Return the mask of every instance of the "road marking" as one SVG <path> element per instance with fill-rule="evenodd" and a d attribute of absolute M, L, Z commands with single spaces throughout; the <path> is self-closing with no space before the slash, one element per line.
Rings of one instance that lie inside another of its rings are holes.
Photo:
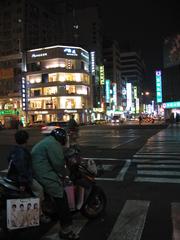
<path fill-rule="evenodd" d="M 116 178 L 95 178 L 95 180 L 102 181 L 116 181 Z"/>
<path fill-rule="evenodd" d="M 133 156 L 134 159 L 138 158 L 139 159 L 143 158 L 147 158 L 162 159 L 170 159 L 168 158 L 175 159 L 180 159 L 180 155 L 173 156 L 171 155 L 172 156 L 168 155 L 158 155 L 158 153 L 153 155 L 149 155 L 147 154 L 137 155 L 137 154 Z"/>
<path fill-rule="evenodd" d="M 156 169 L 159 168 L 157 169 L 161 168 L 162 169 L 163 168 L 165 169 L 168 168 L 166 169 L 173 168 L 175 169 L 180 168 L 180 165 L 172 165 L 166 164 L 168 165 L 162 164 L 156 164 L 158 165 L 150 164 L 141 164 L 143 165 L 139 164 L 138 163 L 137 168 L 152 168 Z"/>
<path fill-rule="evenodd" d="M 149 206 L 150 202 L 149 201 L 131 200 L 127 200 L 116 222 L 110 235 L 107 240 L 140 240 L 144 226 Z"/>
<path fill-rule="evenodd" d="M 180 238 L 180 227 L 179 229 L 180 223 L 180 203 L 171 203 L 171 215 L 173 227 L 173 235 L 172 239 L 175 240 L 179 240 Z"/>
<path fill-rule="evenodd" d="M 113 147 L 111 148 L 113 149 L 117 148 L 126 144 L 135 140 L 136 139 L 138 138 L 133 138 L 130 140 L 126 141 L 121 144 L 116 145 Z"/>
<path fill-rule="evenodd" d="M 126 161 L 130 159 L 126 159 L 122 158 L 123 159 L 115 158 L 103 158 L 89 157 L 84 157 L 81 159 L 88 160 L 94 160 L 95 161 L 100 160 L 104 161 L 102 160 L 107 161 L 109 160 L 110 161 Z"/>
<path fill-rule="evenodd" d="M 180 172 L 174 171 L 165 171 L 157 170 L 159 171 L 155 170 L 154 171 L 152 170 L 153 171 L 149 170 L 139 170 L 138 169 L 137 174 L 144 175 L 153 175 L 160 176 L 158 175 L 165 176 L 180 176 Z"/>
<path fill-rule="evenodd" d="M 180 183 L 180 179 L 178 178 L 165 178 L 149 177 L 136 177 L 134 180 L 134 182 L 146 182 L 161 183 L 173 183 L 178 184 Z"/>
<path fill-rule="evenodd" d="M 160 155 L 166 155 L 164 156 L 169 155 L 179 155 L 180 157 L 180 153 L 168 152 L 158 152 L 157 154 Z M 139 152 L 134 156 L 138 155 L 136 156 L 141 155 L 151 155 L 149 156 L 154 155 L 156 155 L 153 153 L 147 153 L 143 152 Z"/>
<path fill-rule="evenodd" d="M 150 160 L 152 159 L 148 159 L 142 160 L 132 159 L 132 162 L 135 163 L 159 163 L 164 164 L 168 163 L 173 164 L 179 163 L 180 165 L 180 159 L 179 161 L 177 160 L 156 160 L 154 159 Z"/>
<path fill-rule="evenodd" d="M 9 172 L 8 171 L 8 169 L 3 169 L 5 170 L 1 170 L 0 172 L 5 173 Z"/>
<path fill-rule="evenodd" d="M 117 181 L 123 181 L 124 179 L 124 177 L 131 163 L 131 160 L 126 160 L 126 162 L 125 162 L 123 167 L 119 173 L 116 178 Z"/>

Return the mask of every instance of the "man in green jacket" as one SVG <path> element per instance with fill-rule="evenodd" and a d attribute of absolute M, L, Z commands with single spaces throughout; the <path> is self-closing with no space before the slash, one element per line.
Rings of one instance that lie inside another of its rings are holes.
<path fill-rule="evenodd" d="M 58 215 L 61 226 L 61 230 L 59 233 L 60 238 L 67 239 L 79 239 L 78 235 L 72 231 L 72 220 L 68 205 L 67 197 L 63 187 L 63 182 L 62 184 L 61 178 L 64 172 L 64 165 L 65 165 L 62 145 L 66 145 L 66 139 L 67 139 L 65 130 L 60 128 L 52 131 L 50 135 L 45 138 L 35 145 L 32 149 L 32 160 L 33 170 L 36 178 L 38 182 L 42 185 L 44 189 L 54 200 L 56 204 L 57 210 Z"/>

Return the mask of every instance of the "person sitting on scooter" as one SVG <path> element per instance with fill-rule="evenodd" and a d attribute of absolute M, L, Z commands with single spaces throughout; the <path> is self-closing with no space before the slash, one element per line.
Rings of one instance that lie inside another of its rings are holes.
<path fill-rule="evenodd" d="M 66 194 L 63 186 L 62 177 L 65 176 L 65 167 L 64 169 L 65 164 L 64 160 L 63 147 L 66 143 L 67 140 L 66 131 L 63 129 L 58 128 L 53 130 L 48 136 L 43 139 L 32 148 L 32 159 L 33 169 L 35 173 L 36 178 L 41 184 L 44 188 L 45 192 L 51 197 L 52 197 L 55 203 L 59 220 L 60 221 L 61 229 L 59 232 L 59 237 L 65 239 L 79 239 L 78 234 L 72 231 L 72 219 L 69 208 Z"/>
<path fill-rule="evenodd" d="M 72 145 L 76 144 L 77 139 L 78 135 L 78 125 L 75 119 L 74 120 L 74 115 L 71 115 L 71 117 L 68 123 L 67 130 L 68 128 L 68 132 L 70 136 L 70 145 Z"/>
<path fill-rule="evenodd" d="M 44 198 L 44 194 L 42 186 L 33 178 L 32 161 L 31 154 L 29 150 L 27 149 L 26 145 L 28 141 L 29 137 L 29 135 L 27 131 L 23 130 L 18 130 L 15 134 L 15 138 L 16 144 L 10 152 L 8 157 L 8 161 L 9 165 L 8 167 L 7 178 L 13 181 L 19 188 L 22 192 L 26 192 L 30 194 L 34 194 L 36 196 L 40 198 L 40 202 L 42 202 Z M 50 221 L 49 217 L 44 216 L 42 212 L 40 212 L 40 220 L 45 223 Z"/>

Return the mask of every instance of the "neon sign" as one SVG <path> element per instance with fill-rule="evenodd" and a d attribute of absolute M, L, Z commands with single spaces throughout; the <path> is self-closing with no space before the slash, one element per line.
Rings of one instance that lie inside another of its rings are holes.
<path fill-rule="evenodd" d="M 36 54 L 34 53 L 30 56 L 33 58 L 42 57 L 47 56 L 47 53 L 40 53 Z"/>
<path fill-rule="evenodd" d="M 157 103 L 161 103 L 162 101 L 162 84 L 161 71 L 156 71 L 156 99 Z"/>
<path fill-rule="evenodd" d="M 100 84 L 103 85 L 104 85 L 105 81 L 104 80 L 105 75 L 104 77 L 104 66 L 102 66 L 104 65 L 100 66 Z"/>
<path fill-rule="evenodd" d="M 106 93 L 106 103 L 109 103 L 110 101 L 110 80 L 109 79 L 105 81 L 106 87 L 105 91 Z"/>
<path fill-rule="evenodd" d="M 64 52 L 67 56 L 78 56 L 77 52 L 76 54 L 76 49 L 66 48 L 65 47 Z"/>

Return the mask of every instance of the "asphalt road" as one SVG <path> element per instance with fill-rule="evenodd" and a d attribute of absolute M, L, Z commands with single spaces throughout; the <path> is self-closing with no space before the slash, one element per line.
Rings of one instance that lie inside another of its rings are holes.
<path fill-rule="evenodd" d="M 104 174 L 97 179 L 97 183 L 102 186 L 107 196 L 108 202 L 105 215 L 99 219 L 89 222 L 81 216 L 75 216 L 74 222 L 78 225 L 81 231 L 81 239 L 86 240 L 136 240 L 172 240 L 172 229 L 171 206 L 177 207 L 171 203 L 180 202 L 179 185 L 172 185 L 168 183 L 162 186 L 160 183 L 153 183 L 135 182 L 134 178 L 137 173 L 137 166 L 136 162 L 132 162 L 133 157 L 136 153 L 146 142 L 149 138 L 161 130 L 158 126 L 133 126 L 129 127 L 107 126 L 89 126 L 80 128 L 80 135 L 78 141 L 81 149 L 81 153 L 84 158 L 93 158 L 99 166 L 100 163 L 104 170 Z M 21 231 L 18 236 L 18 240 L 25 239 L 38 239 L 47 240 L 51 239 L 58 240 L 56 233 L 57 225 L 46 225 L 39 228 Z M 9 148 L 13 143 L 13 138 L 14 130 L 0 131 L 0 151 L 1 155 L 0 170 L 3 170 L 7 168 L 6 158 Z M 30 137 L 29 148 L 42 138 L 38 130 L 29 129 Z M 13 234 L 12 239 L 16 239 Z"/>

